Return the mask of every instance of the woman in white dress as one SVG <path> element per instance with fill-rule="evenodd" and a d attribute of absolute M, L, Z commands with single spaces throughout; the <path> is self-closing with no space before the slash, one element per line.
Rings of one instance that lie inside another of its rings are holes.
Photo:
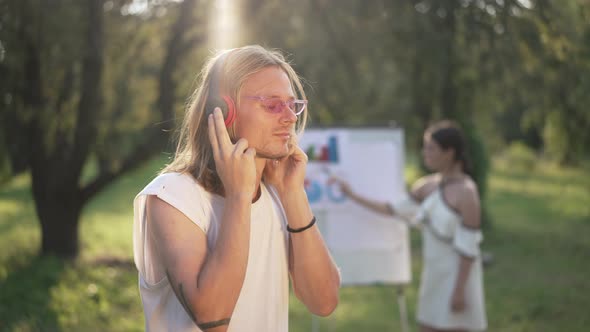
<path fill-rule="evenodd" d="M 421 332 L 454 331 L 481 331 L 486 329 L 487 325 L 483 287 L 482 263 L 479 245 L 483 238 L 480 228 L 480 202 L 476 183 L 471 178 L 464 137 L 459 127 L 451 121 L 441 121 L 428 128 L 425 133 L 422 153 L 425 164 L 433 173 L 416 181 L 407 197 L 401 201 L 381 202 L 370 200 L 354 192 L 346 182 L 337 178 L 331 179 L 339 184 L 343 193 L 359 204 L 376 212 L 401 217 L 410 225 L 422 230 L 423 262 L 417 313 L 417 319 Z"/>

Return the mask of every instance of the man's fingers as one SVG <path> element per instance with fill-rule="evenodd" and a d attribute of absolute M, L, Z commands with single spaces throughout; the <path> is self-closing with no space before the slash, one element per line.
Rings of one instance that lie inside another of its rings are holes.
<path fill-rule="evenodd" d="M 251 158 L 253 159 L 256 155 L 256 151 L 255 148 L 251 147 L 249 148 L 248 148 L 244 154 L 246 157 Z"/>
<path fill-rule="evenodd" d="M 219 144 L 217 138 L 215 126 L 215 122 L 213 114 L 208 115 L 208 134 L 211 145 L 215 161 L 219 160 Z"/>
<path fill-rule="evenodd" d="M 246 139 L 242 138 L 236 142 L 235 147 L 233 153 L 236 156 L 240 156 L 245 153 L 248 148 L 248 142 Z"/>
<path fill-rule="evenodd" d="M 298 146 L 298 138 L 299 138 L 297 134 L 292 134 L 290 138 L 289 146 Z"/>
<path fill-rule="evenodd" d="M 302 149 L 297 145 L 293 145 L 290 156 L 291 155 L 295 160 L 300 161 L 308 162 L 308 157 Z"/>
<path fill-rule="evenodd" d="M 215 132 L 218 144 L 221 152 L 225 154 L 230 151 L 232 144 L 227 131 L 221 110 L 217 106 L 213 112 L 214 120 Z"/>

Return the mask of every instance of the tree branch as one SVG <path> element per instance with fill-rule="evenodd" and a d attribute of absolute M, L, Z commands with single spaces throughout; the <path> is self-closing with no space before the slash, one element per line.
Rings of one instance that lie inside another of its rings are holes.
<path fill-rule="evenodd" d="M 97 116 L 102 107 L 102 95 L 103 51 L 104 47 L 103 42 L 104 33 L 103 28 L 103 0 L 88 0 L 88 23 L 86 33 L 87 45 L 83 59 L 82 70 L 82 78 L 81 95 L 78 107 L 78 114 L 75 128 L 74 139 L 74 145 L 68 160 L 69 168 L 75 174 L 71 174 L 77 179 L 86 160 L 97 133 Z"/>

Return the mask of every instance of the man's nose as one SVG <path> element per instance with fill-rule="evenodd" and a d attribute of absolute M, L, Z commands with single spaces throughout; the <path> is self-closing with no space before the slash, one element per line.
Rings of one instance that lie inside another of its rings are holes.
<path fill-rule="evenodd" d="M 297 120 L 297 116 L 293 110 L 285 103 L 282 103 L 281 106 L 283 111 L 282 114 L 281 120 L 285 122 L 296 122 Z"/>

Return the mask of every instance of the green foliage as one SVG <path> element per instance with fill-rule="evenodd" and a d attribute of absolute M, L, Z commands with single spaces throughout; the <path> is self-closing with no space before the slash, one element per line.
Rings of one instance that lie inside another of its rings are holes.
<path fill-rule="evenodd" d="M 530 171 L 535 169 L 537 163 L 540 161 L 539 158 L 533 150 L 522 142 L 516 141 L 510 144 L 507 148 L 503 155 L 504 162 L 511 167 L 517 170 L 524 171 Z"/>
<path fill-rule="evenodd" d="M 473 177 L 478 186 L 479 191 L 482 198 L 485 198 L 485 194 L 487 191 L 487 178 L 490 167 L 490 163 L 488 154 L 482 138 L 474 128 L 466 126 L 464 130 L 469 150 L 468 152 L 471 159 L 472 167 Z"/>
<path fill-rule="evenodd" d="M 172 129 L 176 105 L 183 103 L 176 96 L 177 78 L 176 73 L 185 55 L 203 40 L 199 30 L 203 22 L 193 20 L 193 13 L 208 6 L 195 0 L 142 2 L 89 0 L 75 2 L 60 0 L 41 6 L 33 1 L 2 0 L 0 4 L 0 42 L 2 46 L 0 94 L 0 121 L 2 152 L 6 151 L 14 174 L 30 170 L 37 215 L 43 231 L 42 253 L 73 257 L 79 253 L 77 228 L 80 209 L 95 195 L 120 175 L 133 169 L 167 147 L 167 132 Z M 90 157 L 96 159 L 97 170 L 93 179 L 81 178 L 82 169 Z M 55 228 L 67 236 L 56 236 Z M 0 167 L 5 164 L 2 157 Z"/>
<path fill-rule="evenodd" d="M 572 163 L 578 164 L 586 159 L 590 158 L 590 149 L 587 145 L 590 140 L 586 137 L 590 137 L 589 131 L 590 127 L 584 128 L 580 124 L 574 123 L 564 114 L 557 112 L 550 112 L 547 116 L 543 132 L 544 141 L 546 142 L 544 152 L 548 158 L 563 164 Z M 575 133 L 570 133 L 571 129 Z"/>
<path fill-rule="evenodd" d="M 433 0 L 411 1 L 307 0 L 244 0 L 240 4 L 236 35 L 242 37 L 231 47 L 251 43 L 279 48 L 287 52 L 296 69 L 307 81 L 311 125 L 383 125 L 394 121 L 405 129 L 409 146 L 418 147 L 423 129 L 435 119 L 450 118 L 469 125 L 477 181 L 485 194 L 486 151 L 502 151 L 505 145 L 517 140 L 563 164 L 580 164 L 590 158 L 590 93 L 590 2 L 582 0 L 480 1 Z M 77 119 L 85 112 L 77 107 L 81 94 L 86 8 L 84 2 L 56 1 L 44 7 L 31 0 L 0 0 L 0 125 L 4 139 L 0 139 L 0 174 L 25 170 L 33 135 L 26 134 L 32 122 L 41 123 L 42 142 L 55 152 L 64 148 L 60 141 L 75 144 L 73 131 Z M 117 171 L 135 147 L 146 140 L 146 132 L 163 123 L 157 109 L 159 88 L 172 86 L 159 83 L 160 69 L 165 58 L 169 31 L 181 3 L 174 1 L 145 1 L 148 10 L 142 13 L 130 13 L 130 1 L 104 1 L 104 63 L 101 107 L 95 119 L 96 136 L 91 143 L 91 155 L 98 160 L 99 170 Z M 184 47 L 197 44 L 185 61 L 176 63 L 174 101 L 168 108 L 180 119 L 186 98 L 194 87 L 194 80 L 216 37 L 207 37 L 212 22 L 219 19 L 213 12 L 215 1 L 198 1 L 191 23 L 182 39 Z M 31 45 L 37 47 L 42 85 L 37 91 L 30 71 L 35 62 L 27 56 Z M 24 102 L 34 91 L 40 94 L 38 105 Z M 167 119 L 164 127 L 171 127 L 172 120 Z"/>
<path fill-rule="evenodd" d="M 589 102 L 590 72 L 590 2 L 578 0 L 568 0 L 561 2 L 538 0 L 529 2 L 484 0 L 478 1 L 361 2 L 354 0 L 300 1 L 287 13 L 281 10 L 283 2 L 250 0 L 244 5 L 250 33 L 244 41 L 263 43 L 291 51 L 297 67 L 309 83 L 312 124 L 328 125 L 337 124 L 365 125 L 387 123 L 392 119 L 405 128 L 409 137 L 420 138 L 421 130 L 435 118 L 451 118 L 475 124 L 475 129 L 485 140 L 485 146 L 499 152 L 505 143 L 520 140 L 537 150 L 561 151 L 565 163 L 579 163 L 581 155 L 590 156 L 590 113 L 586 109 Z M 267 29 L 277 20 L 286 23 L 279 29 Z M 552 135 L 541 135 L 549 125 Z M 558 148 L 550 146 L 554 142 L 563 142 Z M 554 111 L 560 115 L 561 121 L 555 121 Z"/>
<path fill-rule="evenodd" d="M 527 66 L 527 70 L 524 74 L 525 83 L 536 86 L 537 91 L 526 92 L 526 110 L 524 120 L 530 126 L 535 126 L 543 135 L 544 149 L 550 157 L 564 164 L 580 164 L 590 153 L 590 114 L 587 109 L 590 71 L 590 46 L 588 42 L 590 34 L 590 3 L 581 1 L 569 1 L 558 3 L 542 1 L 538 3 L 537 10 L 531 12 L 524 20 L 535 35 L 531 35 L 521 43 L 521 55 Z"/>
<path fill-rule="evenodd" d="M 8 157 L 8 153 L 6 151 L 5 145 L 3 141 L 3 137 L 0 136 L 0 185 L 9 180 L 11 176 L 10 161 Z"/>
<path fill-rule="evenodd" d="M 481 201 L 481 221 L 484 229 L 489 230 L 493 221 L 489 213 L 490 209 L 486 199 L 488 188 L 488 181 L 490 166 L 490 159 L 487 150 L 487 148 L 482 138 L 476 130 L 472 126 L 467 126 L 464 130 L 469 150 L 468 152 L 471 159 L 472 175 L 474 180 L 477 184 Z"/>
<path fill-rule="evenodd" d="M 578 236 L 587 230 L 589 185 L 584 171 L 539 167 L 532 148 L 563 164 L 587 164 L 590 154 L 590 2 L 582 0 L 482 1 L 427 0 L 410 2 L 342 0 L 248 0 L 242 2 L 241 44 L 257 43 L 286 50 L 308 84 L 312 125 L 352 124 L 357 125 L 386 124 L 392 119 L 405 128 L 409 146 L 418 148 L 422 131 L 431 120 L 448 116 L 466 125 L 476 179 L 483 194 L 487 189 L 488 151 L 499 151 L 507 142 L 506 165 L 492 173 L 484 209 L 494 220 L 494 232 L 486 237 L 499 262 L 487 274 L 491 330 L 507 331 L 581 331 L 590 324 L 583 311 L 589 303 L 574 291 L 585 287 L 580 278 L 586 274 L 571 269 L 586 266 L 580 253 L 588 251 L 588 241 Z M 100 253 L 130 259 L 129 229 L 120 226 L 130 222 L 129 200 L 153 170 L 137 178 L 124 177 L 119 184 L 93 201 L 83 216 L 83 262 L 69 266 L 53 259 L 34 259 L 40 237 L 27 177 L 16 177 L 0 190 L 0 303 L 16 304 L 0 307 L 0 329 L 23 330 L 142 330 L 142 320 L 133 280 L 135 273 L 131 267 L 98 263 L 95 259 Z M 35 1 L 0 0 L 0 163 L 0 178 L 8 171 L 21 171 L 29 153 L 31 135 L 25 134 L 32 118 L 42 125 L 43 142 L 55 150 L 61 148 L 56 139 L 73 142 L 72 128 L 79 114 L 82 57 L 84 50 L 85 12 L 81 3 L 62 0 L 39 6 Z M 146 137 L 143 129 L 159 119 L 154 111 L 160 66 L 176 2 L 147 1 L 152 10 L 140 15 L 129 15 L 129 0 L 104 2 L 105 36 L 102 110 L 96 119 L 98 132 L 92 147 L 97 169 L 118 169 L 124 156 Z M 339 329 L 397 330 L 398 322 L 382 309 L 394 307 L 390 286 L 344 289 L 342 309 L 335 314 L 337 321 L 321 320 L 322 330 L 331 324 Z M 174 77 L 179 88 L 173 112 L 180 116 L 196 74 L 209 48 L 197 47 Z M 30 43 L 39 48 L 42 83 L 42 108 L 22 102 L 34 88 L 30 73 L 32 60 L 26 56 Z M 211 1 L 201 1 L 186 40 L 199 43 L 209 27 Z M 292 330 L 302 331 L 312 323 L 298 302 L 292 305 Z M 407 293 L 412 312 L 415 292 Z"/>

